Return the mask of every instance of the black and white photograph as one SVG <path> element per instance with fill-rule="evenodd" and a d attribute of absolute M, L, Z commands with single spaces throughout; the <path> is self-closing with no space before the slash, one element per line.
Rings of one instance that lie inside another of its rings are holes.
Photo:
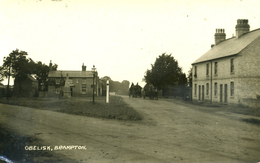
<path fill-rule="evenodd" d="M 260 158 L 260 0 L 107 0 L 0 0 L 0 163 L 260 163 Z"/>

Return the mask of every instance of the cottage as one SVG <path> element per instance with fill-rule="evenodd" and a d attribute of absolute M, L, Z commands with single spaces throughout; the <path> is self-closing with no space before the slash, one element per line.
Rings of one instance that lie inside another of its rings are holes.
<path fill-rule="evenodd" d="M 28 74 L 25 78 L 22 79 L 24 80 L 19 80 L 19 82 L 16 78 L 14 81 L 14 87 L 13 91 L 14 95 L 24 97 L 33 97 L 38 96 L 38 80 L 36 80 L 33 76 Z"/>
<path fill-rule="evenodd" d="M 61 70 L 57 71 L 53 71 L 51 67 L 52 66 L 50 63 L 50 71 L 48 77 L 48 83 L 49 81 L 48 90 L 48 95 L 51 96 L 59 95 L 63 96 L 64 95 L 68 97 L 73 96 L 92 96 L 93 94 L 93 89 L 95 94 L 93 95 L 98 96 L 100 91 L 99 82 L 98 71 L 97 73 L 96 69 L 94 65 L 92 69 L 93 70 L 89 71 L 86 70 L 86 66 L 82 65 L 82 71 L 68 71 L 64 70 L 64 71 Z"/>
<path fill-rule="evenodd" d="M 228 39 L 226 39 L 225 29 L 216 29 L 215 38 L 215 45 L 212 45 L 210 50 L 199 58 L 192 64 L 193 70 L 193 83 L 192 96 L 194 101 L 206 101 L 225 104 L 244 104 L 249 105 L 248 100 L 250 100 L 259 103 L 260 87 L 260 45 L 260 28 L 252 31 L 250 31 L 250 27 L 247 20 L 238 18 L 236 28 L 236 36 Z"/>

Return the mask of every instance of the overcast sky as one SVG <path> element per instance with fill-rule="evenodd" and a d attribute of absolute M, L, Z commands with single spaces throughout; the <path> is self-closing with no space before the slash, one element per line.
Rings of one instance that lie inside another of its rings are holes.
<path fill-rule="evenodd" d="M 163 53 L 172 54 L 186 74 L 194 61 L 209 50 L 211 44 L 214 44 L 214 34 L 216 28 L 224 28 L 226 33 L 226 38 L 230 38 L 235 32 L 235 27 L 237 19 L 249 19 L 250 31 L 260 27 L 260 0 L 54 0 L 0 0 L 0 66 L 4 57 L 16 49 L 26 51 L 34 61 L 41 61 L 48 65 L 51 59 L 53 63 L 58 64 L 58 70 L 80 70 L 83 62 L 89 71 L 94 64 L 97 69 L 100 77 L 109 76 L 115 81 L 121 81 L 126 80 L 143 85 L 142 80 L 147 69 L 150 69 L 156 58 Z"/>

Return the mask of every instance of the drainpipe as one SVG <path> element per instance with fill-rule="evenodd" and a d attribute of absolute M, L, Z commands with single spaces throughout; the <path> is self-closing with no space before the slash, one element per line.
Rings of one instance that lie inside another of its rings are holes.
<path fill-rule="evenodd" d="M 211 104 L 212 102 L 212 60 L 211 63 L 211 80 L 210 78 L 211 82 L 210 80 L 211 86 Z"/>

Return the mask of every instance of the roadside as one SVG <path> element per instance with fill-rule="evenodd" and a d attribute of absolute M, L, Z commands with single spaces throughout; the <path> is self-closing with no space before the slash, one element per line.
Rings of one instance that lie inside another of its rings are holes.
<path fill-rule="evenodd" d="M 175 104 L 179 104 L 185 106 L 191 107 L 195 110 L 208 113 L 213 114 L 219 115 L 231 118 L 232 119 L 240 120 L 245 122 L 257 125 L 260 125 L 260 105 L 259 108 L 253 108 L 247 107 L 240 105 L 230 105 L 205 103 L 199 102 L 185 101 L 180 99 L 172 98 L 161 98 L 160 100 L 171 102 Z"/>
<path fill-rule="evenodd" d="M 259 161 L 259 145 L 260 141 L 259 137 L 260 129 L 258 126 L 228 118 L 215 113 L 211 114 L 201 111 L 202 106 L 195 106 L 186 104 L 182 101 L 170 102 L 163 100 L 146 100 L 134 98 L 122 97 L 123 101 L 143 116 L 143 120 L 139 121 L 127 121 L 103 118 L 95 118 L 71 114 L 65 114 L 61 112 L 10 105 L 6 105 L 0 104 L 0 123 L 24 137 L 32 137 L 43 142 L 46 146 L 67 145 L 85 145 L 87 150 L 60 150 L 53 151 L 53 155 L 62 154 L 58 159 L 63 159 L 56 162 L 70 162 L 67 158 L 77 162 L 118 163 L 136 162 L 141 163 L 149 162 L 153 163 L 160 162 L 198 162 L 255 162 Z M 29 145 L 38 145 L 31 142 Z M 31 151 L 32 154 L 38 151 Z"/>
<path fill-rule="evenodd" d="M 5 98 L 0 98 L 0 103 L 12 105 L 23 106 L 37 109 L 54 111 L 63 113 L 79 115 L 91 117 L 105 118 L 109 119 L 128 120 L 132 121 L 141 120 L 142 118 L 134 109 L 130 107 L 118 96 L 110 96 L 110 102 L 107 104 L 105 101 L 105 97 L 101 96 L 102 97 L 95 97 L 94 105 L 91 97 L 77 97 L 65 98 L 61 99 L 48 97 L 44 98 L 21 98 L 13 97 L 8 100 Z"/>

